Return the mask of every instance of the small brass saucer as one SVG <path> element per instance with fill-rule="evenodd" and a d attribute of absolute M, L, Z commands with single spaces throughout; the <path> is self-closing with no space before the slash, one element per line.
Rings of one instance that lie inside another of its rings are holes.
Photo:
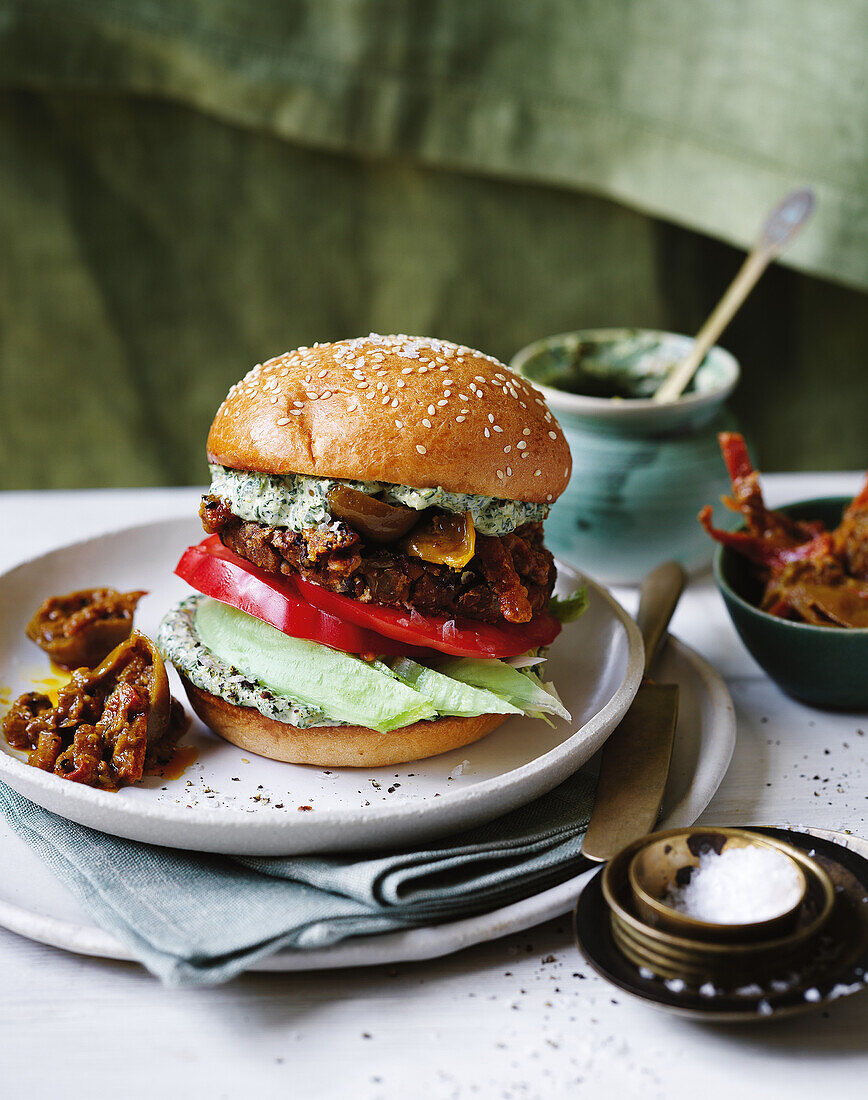
<path fill-rule="evenodd" d="M 576 942 L 592 968 L 625 991 L 663 1009 L 694 1018 L 724 1022 L 763 1020 L 806 1011 L 865 988 L 868 981 L 868 840 L 822 830 L 757 827 L 750 832 L 798 849 L 806 875 L 808 907 L 795 930 L 768 943 L 753 941 L 723 944 L 674 936 L 646 924 L 626 908 L 627 863 L 609 874 L 616 886 L 613 899 L 626 916 L 620 921 L 609 907 L 603 885 L 604 876 L 616 861 L 592 878 L 579 897 L 574 916 Z M 810 935 L 802 931 L 804 951 L 783 950 L 771 966 L 761 951 L 817 923 L 825 906 L 824 878 L 829 882 L 836 902 Z M 645 964 L 634 960 L 651 950 L 659 977 Z M 710 957 L 716 967 L 717 981 L 709 980 L 705 967 Z M 720 955 L 729 962 L 719 970 Z M 685 941 L 690 953 L 682 953 Z"/>
<path fill-rule="evenodd" d="M 830 907 L 833 897 L 831 884 L 820 868 L 797 848 L 771 838 L 765 838 L 745 829 L 720 828 L 703 830 L 687 829 L 672 831 L 640 847 L 629 862 L 627 874 L 634 907 L 638 916 L 651 926 L 686 938 L 721 943 L 743 943 L 776 939 L 794 931 L 809 887 L 809 880 L 819 876 L 826 880 L 821 884 Z M 799 883 L 799 895 L 790 907 L 769 918 L 745 923 L 710 922 L 692 917 L 668 904 L 666 898 L 671 888 L 683 884 L 685 873 L 699 866 L 701 855 L 710 850 L 719 853 L 733 848 L 765 847 L 789 861 Z"/>
<path fill-rule="evenodd" d="M 813 860 L 797 849 L 792 849 L 806 880 L 806 892 L 795 922 L 788 933 L 757 941 L 754 927 L 742 925 L 707 925 L 669 909 L 671 919 L 668 924 L 677 928 L 677 933 L 658 923 L 650 923 L 639 909 L 628 871 L 648 848 L 656 848 L 665 859 L 671 859 L 671 873 L 689 856 L 691 844 L 699 852 L 702 843 L 722 849 L 732 840 L 750 839 L 752 834 L 736 829 L 673 829 L 635 842 L 609 862 L 602 875 L 602 892 L 609 908 L 613 936 L 619 948 L 636 966 L 645 967 L 661 978 L 688 981 L 698 986 L 707 982 L 741 984 L 782 973 L 810 949 L 832 912 L 835 897 L 830 879 Z"/>

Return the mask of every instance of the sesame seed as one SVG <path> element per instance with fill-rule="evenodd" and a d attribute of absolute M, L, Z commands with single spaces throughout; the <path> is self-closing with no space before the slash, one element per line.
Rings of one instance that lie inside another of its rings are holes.
<path fill-rule="evenodd" d="M 426 454 L 427 452 L 425 447 L 417 444 L 416 449 L 419 454 L 422 455 Z"/>
<path fill-rule="evenodd" d="M 505 454 L 506 453 L 510 453 L 512 448 L 510 444 L 503 448 Z"/>
<path fill-rule="evenodd" d="M 399 404 L 398 399 L 396 398 L 392 400 L 391 405 L 392 408 L 397 408 Z"/>
<path fill-rule="evenodd" d="M 332 396 L 332 392 L 327 390 L 328 391 L 324 391 L 321 397 L 325 399 L 329 398 Z"/>
<path fill-rule="evenodd" d="M 504 432 L 503 431 L 502 427 L 498 425 L 493 425 L 493 431 L 500 433 Z"/>
<path fill-rule="evenodd" d="M 540 476 L 541 474 L 541 469 L 537 469 L 535 472 L 535 476 Z"/>
<path fill-rule="evenodd" d="M 463 423 L 466 419 L 464 415 L 460 415 L 455 418 L 457 423 Z"/>
<path fill-rule="evenodd" d="M 564 470 L 564 477 L 568 477 L 569 475 L 569 470 L 570 469 L 566 468 Z"/>
<path fill-rule="evenodd" d="M 516 448 L 519 450 L 523 450 L 525 449 L 527 445 L 525 441 L 521 440 L 516 444 Z"/>
<path fill-rule="evenodd" d="M 404 367 L 406 368 L 402 368 L 401 374 L 407 374 L 412 372 L 414 368 L 410 367 Z"/>
<path fill-rule="evenodd" d="M 434 405 L 429 405 L 428 407 L 428 411 L 429 415 L 434 415 L 436 410 Z"/>
<path fill-rule="evenodd" d="M 451 390 L 447 389 L 445 390 L 444 391 L 444 396 L 447 398 L 451 396 Z"/>
<path fill-rule="evenodd" d="M 526 459 L 530 457 L 529 452 L 525 451 L 519 453 L 522 459 Z"/>
<path fill-rule="evenodd" d="M 506 471 L 508 476 L 512 476 L 512 468 L 508 466 Z"/>
<path fill-rule="evenodd" d="M 289 417 L 282 417 L 276 420 L 276 424 L 279 426 L 283 426 L 289 423 Z"/>
<path fill-rule="evenodd" d="M 357 388 L 361 389 L 365 389 L 368 388 L 368 384 L 366 381 L 362 381 L 357 383 Z"/>
<path fill-rule="evenodd" d="M 442 381 L 443 386 L 450 386 L 454 384 L 454 380 L 452 379 L 447 378 Z"/>
<path fill-rule="evenodd" d="M 493 424 L 494 422 L 494 418 L 493 414 L 488 414 L 488 417 L 489 423 Z"/>
<path fill-rule="evenodd" d="M 398 420 L 394 421 L 396 428 L 400 429 L 404 426 L 403 425 L 402 421 Z"/>
<path fill-rule="evenodd" d="M 557 440 L 557 434 L 553 431 L 549 431 L 548 434 L 549 438 L 553 440 Z"/>
<path fill-rule="evenodd" d="M 382 396 L 381 403 L 384 407 L 390 403 L 390 399 L 388 395 L 387 395 L 383 397 Z"/>
<path fill-rule="evenodd" d="M 399 378 L 396 383 L 399 388 L 403 388 L 407 385 L 404 379 Z"/>
<path fill-rule="evenodd" d="M 490 432 L 487 426 L 484 430 L 484 434 L 485 438 L 490 438 Z"/>
<path fill-rule="evenodd" d="M 552 500 L 552 495 L 550 494 L 548 494 L 546 498 L 548 502 Z"/>
<path fill-rule="evenodd" d="M 303 410 L 299 409 L 291 409 L 293 410 L 289 410 L 291 415 L 297 415 L 295 416 L 302 415 Z"/>
<path fill-rule="evenodd" d="M 459 398 L 463 401 L 468 401 L 469 399 L 466 395 L 459 393 Z"/>
<path fill-rule="evenodd" d="M 498 469 L 496 472 L 496 474 L 499 479 L 503 479 L 504 475 L 503 471 Z"/>
<path fill-rule="evenodd" d="M 324 377 L 327 373 L 327 369 L 324 369 L 319 372 L 317 376 L 320 378 Z"/>
<path fill-rule="evenodd" d="M 298 408 L 302 408 L 303 406 L 303 402 L 297 400 L 293 402 L 293 405 Z"/>
<path fill-rule="evenodd" d="M 442 407 L 448 404 L 448 400 L 442 399 L 437 402 L 438 407 Z"/>
<path fill-rule="evenodd" d="M 527 436 L 531 434 L 531 430 L 529 428 L 525 427 L 523 430 L 523 435 Z"/>
<path fill-rule="evenodd" d="M 444 364 L 440 366 L 440 372 L 444 372 L 448 371 L 449 367 L 448 364 Z"/>
<path fill-rule="evenodd" d="M 422 421 L 423 426 L 430 429 L 431 427 L 431 421 L 426 418 L 425 417 Z"/>

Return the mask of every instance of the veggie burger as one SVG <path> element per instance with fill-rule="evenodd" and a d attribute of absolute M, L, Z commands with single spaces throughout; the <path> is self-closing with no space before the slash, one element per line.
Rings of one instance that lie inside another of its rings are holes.
<path fill-rule="evenodd" d="M 538 392 L 492 356 L 437 339 L 375 335 L 297 349 L 257 366 L 230 390 L 214 419 L 206 444 L 213 482 L 199 509 L 207 538 L 185 552 L 175 571 L 197 591 L 168 613 L 160 626 L 158 648 L 177 667 L 194 711 L 211 730 L 249 751 L 279 760 L 325 766 L 375 766 L 407 762 L 463 746 L 484 736 L 512 714 L 570 717 L 539 669 L 564 620 L 582 611 L 583 592 L 565 601 L 551 600 L 556 567 L 543 542 L 542 522 L 570 479 L 571 459 L 563 433 Z"/>

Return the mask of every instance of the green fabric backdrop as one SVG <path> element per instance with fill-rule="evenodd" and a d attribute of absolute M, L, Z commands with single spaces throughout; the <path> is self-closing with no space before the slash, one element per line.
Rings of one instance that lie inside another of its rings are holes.
<path fill-rule="evenodd" d="M 628 323 L 694 331 L 732 276 L 766 208 L 792 186 L 810 184 L 818 192 L 818 216 L 785 261 L 770 272 L 723 339 L 746 369 L 734 407 L 769 468 L 858 467 L 866 462 L 868 231 L 868 102 L 863 86 L 868 7 L 853 0 L 598 0 L 398 2 L 249 0 L 87 0 L 77 3 L 0 0 L 0 484 L 7 488 L 200 482 L 204 479 L 203 435 L 224 392 L 252 363 L 294 345 L 374 330 L 430 333 L 475 344 L 505 358 L 534 337 L 574 327 Z"/>

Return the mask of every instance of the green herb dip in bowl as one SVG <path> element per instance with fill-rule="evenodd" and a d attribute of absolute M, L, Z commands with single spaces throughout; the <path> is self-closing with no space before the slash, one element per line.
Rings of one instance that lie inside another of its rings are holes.
<path fill-rule="evenodd" d="M 564 430 L 574 459 L 570 484 L 554 506 L 546 527 L 548 543 L 556 555 L 608 583 L 634 583 L 661 560 L 676 558 L 692 573 L 710 566 L 713 547 L 695 519 L 700 508 L 728 491 L 729 483 L 717 442 L 717 432 L 737 428 L 724 403 L 739 381 L 739 363 L 721 347 L 711 348 L 686 393 L 675 402 L 658 406 L 651 398 L 670 370 L 685 357 L 694 343 L 691 337 L 648 329 L 595 329 L 566 333 L 539 340 L 518 352 L 509 363 L 512 370 L 537 385 Z"/>

